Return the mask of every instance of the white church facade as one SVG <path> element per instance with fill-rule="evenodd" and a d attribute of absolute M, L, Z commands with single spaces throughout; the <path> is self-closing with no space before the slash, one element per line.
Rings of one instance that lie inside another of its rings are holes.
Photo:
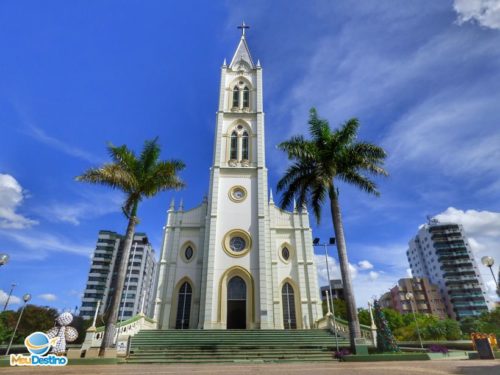
<path fill-rule="evenodd" d="M 224 62 L 221 71 L 220 91 L 208 198 L 197 207 L 189 210 L 171 205 L 168 211 L 160 258 L 154 318 L 159 329 L 311 329 L 315 322 L 322 314 L 309 218 L 307 210 L 283 211 L 274 204 L 272 194 L 268 194 L 268 179 L 265 158 L 265 147 L 262 68 L 259 61 L 254 65 L 245 36 L 245 28 L 242 28 L 242 37 L 229 65 Z"/>

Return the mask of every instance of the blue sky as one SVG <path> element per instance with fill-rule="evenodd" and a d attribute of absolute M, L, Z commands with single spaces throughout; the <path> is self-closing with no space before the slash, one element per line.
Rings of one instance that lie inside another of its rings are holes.
<path fill-rule="evenodd" d="M 380 295 L 407 274 L 406 245 L 428 214 L 463 223 L 478 257 L 489 253 L 500 263 L 500 90 L 500 8 L 496 0 L 451 1 L 399 2 L 296 1 L 180 2 L 154 1 L 4 1 L 0 3 L 0 169 L 0 250 L 11 254 L 11 262 L 0 270 L 0 302 L 13 282 L 17 283 L 15 297 L 30 291 L 34 303 L 65 309 L 79 306 L 98 230 L 105 229 L 123 232 L 127 223 L 120 212 L 121 194 L 102 188 L 75 183 L 74 176 L 107 160 L 105 146 L 107 141 L 140 149 L 144 140 L 159 136 L 164 158 L 182 158 L 188 166 L 182 176 L 188 184 L 183 192 L 161 194 L 141 205 L 139 230 L 147 233 L 158 251 L 166 211 L 171 198 L 184 199 L 185 208 L 196 206 L 207 192 L 220 70 L 223 58 L 231 58 L 240 36 L 235 27 L 244 19 L 250 26 L 248 41 L 254 59 L 260 59 L 264 70 L 267 158 L 271 188 L 275 186 L 287 163 L 275 146 L 278 142 L 307 130 L 307 110 L 313 105 L 334 127 L 353 116 L 361 121 L 360 138 L 382 145 L 389 154 L 386 166 L 392 176 L 378 181 L 382 195 L 378 199 L 346 186 L 340 186 L 345 228 L 358 303 L 363 306 L 372 295 Z M 326 214 L 320 225 L 315 225 L 314 235 L 326 239 L 332 235 L 331 220 Z M 325 278 L 324 257 L 318 256 L 319 277 Z M 492 280 L 484 268 L 485 282 Z"/>

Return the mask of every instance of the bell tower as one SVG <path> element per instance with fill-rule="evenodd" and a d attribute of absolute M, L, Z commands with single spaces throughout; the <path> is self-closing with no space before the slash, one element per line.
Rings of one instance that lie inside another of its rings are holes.
<path fill-rule="evenodd" d="M 202 267 L 199 328 L 232 328 L 231 297 L 244 294 L 245 308 L 236 314 L 245 315 L 246 328 L 273 328 L 273 314 L 268 209 L 268 183 L 265 159 L 264 123 L 262 80 L 262 69 L 259 61 L 254 63 L 246 39 L 246 31 L 249 27 L 243 23 L 239 28 L 241 32 L 241 38 L 229 65 L 225 61 L 222 65 L 213 157 L 210 180 Z M 228 289 L 228 285 L 241 285 L 245 292 Z M 232 276 L 241 278 L 245 283 L 230 282 Z"/>

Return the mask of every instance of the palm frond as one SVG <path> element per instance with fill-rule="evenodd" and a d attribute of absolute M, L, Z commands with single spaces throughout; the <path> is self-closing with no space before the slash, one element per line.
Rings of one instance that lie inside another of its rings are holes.
<path fill-rule="evenodd" d="M 293 136 L 287 141 L 280 143 L 277 147 L 281 150 L 287 153 L 289 160 L 299 159 L 304 158 L 312 158 L 315 152 L 315 149 L 310 141 L 305 140 L 303 136 Z"/>
<path fill-rule="evenodd" d="M 155 139 L 145 141 L 143 149 L 139 158 L 139 161 L 141 165 L 142 172 L 147 175 L 150 169 L 157 163 L 160 156 L 161 149 L 158 143 L 158 137 L 153 138 Z"/>
<path fill-rule="evenodd" d="M 326 143 L 329 138 L 331 134 L 331 130 L 328 121 L 323 119 L 320 119 L 315 108 L 311 108 L 310 113 L 309 121 L 308 122 L 309 126 L 309 130 L 312 137 L 313 143 L 318 144 Z"/>
<path fill-rule="evenodd" d="M 112 143 L 108 143 L 107 149 L 114 163 L 120 165 L 123 169 L 128 171 L 131 173 L 135 173 L 137 168 L 138 161 L 134 152 L 125 145 L 119 146 L 114 146 Z"/>
<path fill-rule="evenodd" d="M 350 172 L 339 174 L 337 178 L 349 184 L 354 185 L 366 192 L 374 195 L 379 196 L 380 194 L 375 183 L 368 178 L 354 171 L 348 171 Z"/>
<path fill-rule="evenodd" d="M 356 139 L 359 126 L 359 122 L 357 118 L 351 118 L 344 123 L 341 128 L 335 131 L 335 137 L 338 147 L 344 147 L 352 143 Z"/>
<path fill-rule="evenodd" d="M 138 184 L 134 176 L 120 165 L 114 164 L 105 164 L 100 168 L 93 168 L 89 169 L 81 175 L 76 177 L 76 181 L 86 182 L 94 184 L 98 184 L 105 185 L 128 192 L 132 191 L 137 188 Z"/>

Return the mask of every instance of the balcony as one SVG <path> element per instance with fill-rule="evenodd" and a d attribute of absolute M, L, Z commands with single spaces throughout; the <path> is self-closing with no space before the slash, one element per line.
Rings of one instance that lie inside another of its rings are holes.
<path fill-rule="evenodd" d="M 444 261 L 456 260 L 461 259 L 466 259 L 470 261 L 469 253 L 465 252 L 448 252 L 446 253 L 439 253 L 438 256 L 438 260 L 439 262 Z"/>
<path fill-rule="evenodd" d="M 473 270 L 469 269 L 467 270 L 461 271 L 445 272 L 443 275 L 443 277 L 448 279 L 456 277 L 462 277 L 475 276 L 475 272 Z"/>

